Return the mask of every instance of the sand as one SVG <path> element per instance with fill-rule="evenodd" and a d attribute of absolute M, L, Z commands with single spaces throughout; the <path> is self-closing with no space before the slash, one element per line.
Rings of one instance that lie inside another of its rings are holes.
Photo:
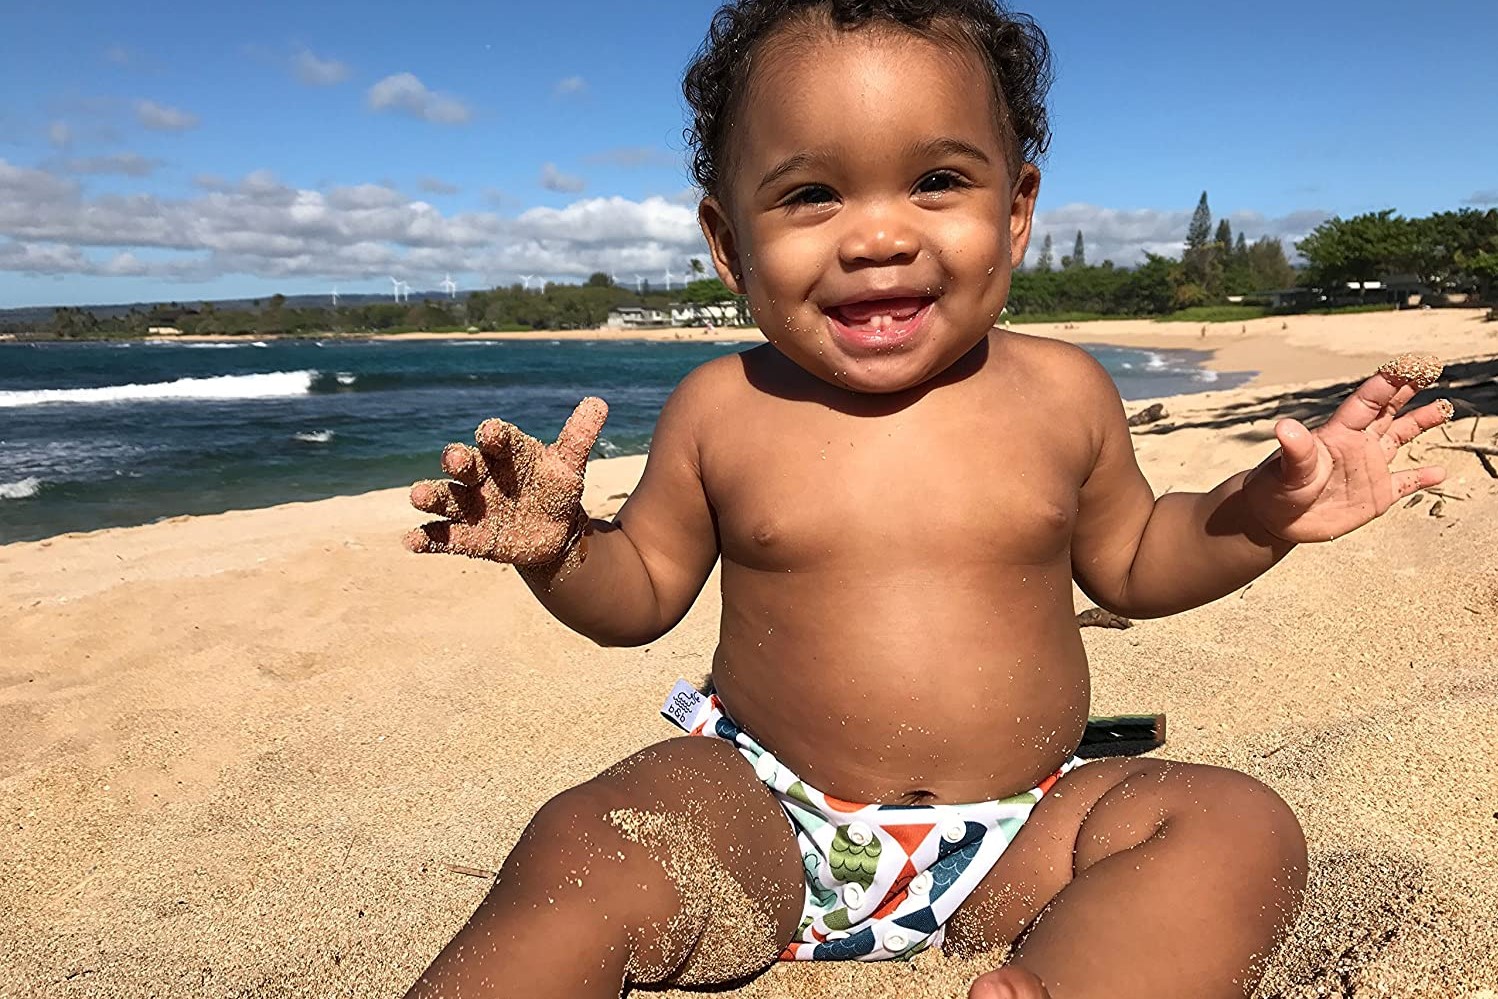
<path fill-rule="evenodd" d="M 655 711 L 676 678 L 703 673 L 718 625 L 716 579 L 674 633 L 642 650 L 600 650 L 549 619 L 510 568 L 404 552 L 400 535 L 421 520 L 402 489 L 0 546 L 0 811 L 6 826 L 0 858 L 0 996 L 399 996 L 483 896 L 486 881 L 541 801 L 673 730 Z M 1168 757 L 1238 767 L 1277 788 L 1305 823 L 1314 863 L 1306 911 L 1262 986 L 1261 996 L 1488 997 L 1498 985 L 1498 484 L 1469 452 L 1441 448 L 1448 440 L 1498 446 L 1498 396 L 1498 338 L 1471 313 L 1407 313 L 1208 332 L 1215 363 L 1263 371 L 1297 357 L 1317 363 L 1273 384 L 1164 400 L 1169 419 L 1134 431 L 1142 465 L 1157 491 L 1205 488 L 1264 456 L 1276 417 L 1323 418 L 1359 377 L 1396 352 L 1427 349 L 1450 361 L 1442 393 L 1457 401 L 1457 422 L 1413 447 L 1412 458 L 1444 461 L 1452 474 L 1440 491 L 1334 543 L 1302 548 L 1254 584 L 1207 607 L 1124 631 L 1085 629 L 1098 713 L 1169 712 Z M 909 965 L 783 966 L 729 995 L 747 997 L 959 996 L 985 962 L 928 955 Z M 593 463 L 585 502 L 599 515 L 616 509 L 639 475 L 641 458 Z M 1190 347 L 1200 334 L 1149 325 L 1133 335 Z M 1062 331 L 1074 339 L 1124 343 L 1115 323 Z"/>

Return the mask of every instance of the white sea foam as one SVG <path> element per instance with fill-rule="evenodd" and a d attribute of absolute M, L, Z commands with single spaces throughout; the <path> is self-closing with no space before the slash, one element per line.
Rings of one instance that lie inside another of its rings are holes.
<path fill-rule="evenodd" d="M 179 346 L 188 349 L 241 349 L 247 345 L 238 343 L 201 342 L 199 343 L 173 344 L 162 344 L 165 346 Z"/>
<path fill-rule="evenodd" d="M 13 408 L 56 403 L 88 404 L 167 400 L 213 399 L 224 400 L 285 397 L 309 394 L 316 371 L 298 371 L 179 379 L 168 382 L 83 388 L 0 391 L 0 408 Z"/>
<path fill-rule="evenodd" d="M 0 499 L 22 499 L 35 496 L 39 492 L 42 481 L 35 477 L 29 477 L 18 481 L 5 483 L 0 483 Z"/>
<path fill-rule="evenodd" d="M 357 377 L 353 373 L 347 372 L 337 372 L 335 377 L 338 384 L 345 386 L 353 385 L 357 381 Z"/>
<path fill-rule="evenodd" d="M 263 341 L 255 341 L 251 343 L 251 347 L 262 348 L 268 348 L 269 345 Z"/>
<path fill-rule="evenodd" d="M 1196 381 L 1209 384 L 1217 382 L 1219 378 L 1219 373 L 1213 370 L 1207 369 L 1201 369 L 1194 373 L 1194 378 Z"/>
<path fill-rule="evenodd" d="M 1147 361 L 1145 365 L 1146 370 L 1153 371 L 1161 371 L 1169 368 L 1169 362 L 1166 357 L 1152 352 L 1146 352 L 1147 356 Z"/>
<path fill-rule="evenodd" d="M 295 440 L 310 443 L 327 443 L 332 441 L 335 436 L 335 432 L 328 430 L 319 430 L 308 432 L 299 432 L 293 435 Z"/>

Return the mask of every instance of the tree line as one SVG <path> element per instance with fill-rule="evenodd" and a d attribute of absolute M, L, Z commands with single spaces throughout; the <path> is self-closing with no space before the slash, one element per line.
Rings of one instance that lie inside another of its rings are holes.
<path fill-rule="evenodd" d="M 462 332 L 468 330 L 518 331 L 537 329 L 589 329 L 603 326 L 610 311 L 626 306 L 668 311 L 673 303 L 734 305 L 746 324 L 750 321 L 746 303 L 715 278 L 699 277 L 682 288 L 670 290 L 647 285 L 633 288 L 615 283 L 606 273 L 595 273 L 583 284 L 549 283 L 532 291 L 519 284 L 473 292 L 459 299 L 425 298 L 410 303 L 382 302 L 337 306 L 290 306 L 281 294 L 252 302 L 248 308 L 224 309 L 207 302 L 194 305 L 172 303 L 136 308 L 118 316 L 100 317 L 85 308 L 58 308 L 47 329 L 54 337 L 75 338 L 147 335 L 151 328 L 173 328 L 185 334 L 268 335 L 375 334 L 407 331 Z M 694 272 L 704 274 L 700 261 Z"/>

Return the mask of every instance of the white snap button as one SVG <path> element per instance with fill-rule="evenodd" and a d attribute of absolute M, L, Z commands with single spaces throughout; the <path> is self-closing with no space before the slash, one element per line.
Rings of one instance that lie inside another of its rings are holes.
<path fill-rule="evenodd" d="M 768 783 L 773 779 L 778 769 L 778 762 L 772 753 L 766 752 L 759 756 L 755 762 L 754 768 L 756 775 L 760 781 Z"/>
<path fill-rule="evenodd" d="M 891 930 L 885 934 L 883 942 L 886 950 L 896 953 L 902 952 L 910 946 L 910 941 L 904 932 L 897 930 Z"/>
<path fill-rule="evenodd" d="M 961 841 L 964 838 L 966 831 L 965 823 L 958 821 L 954 821 L 945 826 L 942 832 L 942 837 L 946 842 L 954 844 Z"/>
<path fill-rule="evenodd" d="M 928 871 L 921 873 L 912 879 L 908 887 L 909 894 L 916 896 L 926 896 L 930 891 L 932 887 L 934 879 L 932 874 Z"/>
<path fill-rule="evenodd" d="M 873 832 L 867 824 L 861 821 L 854 821 L 847 826 L 846 831 L 847 840 L 860 847 L 868 845 L 873 840 Z"/>
<path fill-rule="evenodd" d="M 860 884 L 852 883 L 844 886 L 842 890 L 842 897 L 844 902 L 849 909 L 857 909 L 863 905 L 866 895 L 864 888 Z"/>

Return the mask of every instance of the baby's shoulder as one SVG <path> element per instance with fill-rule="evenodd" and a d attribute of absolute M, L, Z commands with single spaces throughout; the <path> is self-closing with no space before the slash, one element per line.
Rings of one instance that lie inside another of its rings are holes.
<path fill-rule="evenodd" d="M 1081 347 L 1062 340 L 1004 330 L 999 332 L 998 340 L 1002 345 L 1002 365 L 1022 381 L 1031 392 L 1082 405 L 1093 400 L 1107 406 L 1117 399 L 1117 387 L 1104 367 L 1091 353 Z"/>

